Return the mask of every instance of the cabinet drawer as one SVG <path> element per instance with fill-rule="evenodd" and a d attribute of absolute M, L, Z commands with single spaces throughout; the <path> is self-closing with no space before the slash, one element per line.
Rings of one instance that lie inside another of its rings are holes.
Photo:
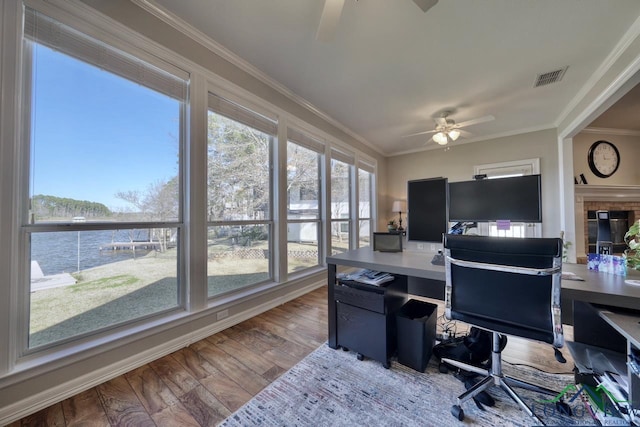
<path fill-rule="evenodd" d="M 395 335 L 391 336 L 391 332 L 388 327 L 388 316 L 368 310 L 337 302 L 337 327 L 338 329 L 337 340 L 338 345 L 383 363 L 387 362 L 395 348 Z M 389 347 L 392 342 L 394 347 Z"/>
<path fill-rule="evenodd" d="M 340 284 L 336 284 L 334 288 L 334 299 L 337 301 L 383 314 L 385 313 L 385 299 L 384 288 L 367 290 L 359 289 Z"/>

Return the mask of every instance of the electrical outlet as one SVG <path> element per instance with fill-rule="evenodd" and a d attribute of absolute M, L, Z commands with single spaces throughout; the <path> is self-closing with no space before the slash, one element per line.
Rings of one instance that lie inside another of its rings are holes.
<path fill-rule="evenodd" d="M 430 246 L 430 250 L 433 251 L 437 250 L 436 249 L 436 245 L 435 244 L 431 244 Z"/>
<path fill-rule="evenodd" d="M 227 317 L 228 317 L 229 313 L 228 309 L 226 309 L 221 311 L 216 314 L 216 318 L 217 320 L 221 320 Z"/>
<path fill-rule="evenodd" d="M 424 250 L 424 244 L 422 243 L 418 243 L 417 245 L 417 249 L 420 250 Z"/>

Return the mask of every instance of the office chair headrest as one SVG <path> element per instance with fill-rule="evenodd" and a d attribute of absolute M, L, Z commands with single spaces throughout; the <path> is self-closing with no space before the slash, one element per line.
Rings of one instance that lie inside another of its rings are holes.
<path fill-rule="evenodd" d="M 562 240 L 558 238 L 516 238 L 460 235 L 444 235 L 444 247 L 448 250 L 451 257 L 455 259 L 501 265 L 534 268 L 549 268 L 559 263 L 562 252 Z"/>
<path fill-rule="evenodd" d="M 479 236 L 461 235 L 444 235 L 444 247 L 453 251 L 457 249 L 468 251 L 487 252 L 498 254 L 512 254 L 537 256 L 560 257 L 562 254 L 562 240 L 558 238 L 518 238 Z"/>

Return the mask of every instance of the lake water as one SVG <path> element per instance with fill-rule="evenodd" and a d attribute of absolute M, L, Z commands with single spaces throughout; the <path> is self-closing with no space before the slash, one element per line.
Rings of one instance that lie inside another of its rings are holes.
<path fill-rule="evenodd" d="M 78 259 L 81 270 L 133 258 L 133 252 L 129 250 L 100 250 L 101 247 L 112 242 L 127 242 L 133 240 L 148 240 L 147 230 L 143 230 L 103 231 L 82 231 L 39 233 L 32 233 L 31 260 L 37 261 L 45 275 L 76 272 L 78 268 Z M 149 254 L 150 250 L 136 249 L 135 253 L 136 257 L 143 256 Z M 78 241 L 80 249 L 78 258 Z"/>

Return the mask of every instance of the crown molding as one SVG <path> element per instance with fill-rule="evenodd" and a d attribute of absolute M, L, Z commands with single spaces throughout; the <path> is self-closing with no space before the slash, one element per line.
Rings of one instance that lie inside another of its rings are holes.
<path fill-rule="evenodd" d="M 640 35 L 640 17 L 634 21 L 634 22 L 596 70 L 564 109 L 555 124 L 557 128 L 569 115 L 596 85 L 599 80 L 603 78 L 606 73 L 626 51 L 631 45 Z M 627 67 L 615 81 L 609 85 L 605 91 L 607 98 L 617 90 L 617 87 L 629 79 L 629 74 L 635 73 L 637 59 L 630 67 Z M 597 105 L 603 104 L 600 101 Z"/>
<path fill-rule="evenodd" d="M 604 128 L 588 127 L 581 131 L 581 133 L 596 134 L 606 135 L 625 136 L 631 136 L 640 137 L 640 130 L 624 129 L 608 128 Z"/>
<path fill-rule="evenodd" d="M 318 108 L 308 101 L 237 55 L 185 21 L 156 3 L 152 0 L 130 0 L 131 2 L 175 29 L 186 35 L 193 40 L 201 44 L 214 53 L 280 93 L 299 105 L 310 111 L 328 123 L 382 156 L 389 156 L 385 152 Z"/>
<path fill-rule="evenodd" d="M 604 77 L 606 73 L 625 52 L 629 47 L 640 35 L 640 16 L 634 22 L 613 49 L 569 103 L 566 106 L 556 120 L 555 127 L 559 127 L 560 125 L 589 93 L 590 91 L 594 89 L 598 81 Z M 624 84 L 631 79 L 640 67 L 640 58 L 635 58 L 624 70 L 613 79 L 607 86 L 575 119 L 559 132 L 563 138 L 575 132 L 577 127 L 581 123 L 589 117 L 597 108 L 603 104 Z"/>

